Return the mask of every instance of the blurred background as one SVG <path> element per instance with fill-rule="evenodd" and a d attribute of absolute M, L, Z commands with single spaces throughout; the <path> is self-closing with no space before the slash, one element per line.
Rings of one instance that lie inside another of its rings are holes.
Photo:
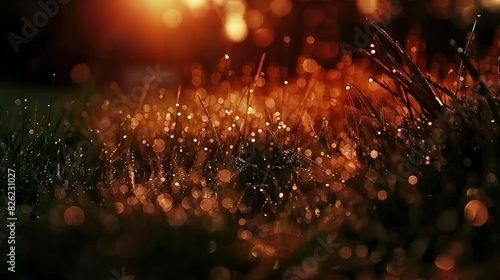
<path fill-rule="evenodd" d="M 57 10 L 36 32 L 34 36 L 18 44 L 16 53 L 9 38 L 12 33 L 22 36 L 23 17 L 33 22 L 34 15 L 43 10 L 38 1 L 24 1 L 4 0 L 2 4 L 2 45 L 4 58 L 1 65 L 0 80 L 3 84 L 18 84 L 51 85 L 53 72 L 57 74 L 56 86 L 75 84 L 71 77 L 71 68 L 80 63 L 87 63 L 97 84 L 125 78 L 123 73 L 146 65 L 171 64 L 182 76 L 183 70 L 181 66 L 196 62 L 212 68 L 223 55 L 230 52 L 234 69 L 241 69 L 238 65 L 248 60 L 257 63 L 263 51 L 267 53 L 266 62 L 284 65 L 293 73 L 299 55 L 305 52 L 325 66 L 334 66 L 340 57 L 339 42 L 354 42 L 354 27 L 364 28 L 367 17 L 372 19 L 378 11 L 390 11 L 390 5 L 401 9 L 391 15 L 387 27 L 399 41 L 404 42 L 409 34 L 416 34 L 427 42 L 425 52 L 431 60 L 445 63 L 454 57 L 449 47 L 450 37 L 463 44 L 476 15 L 481 14 L 481 23 L 478 28 L 480 46 L 490 47 L 498 31 L 500 20 L 500 1 L 496 0 L 412 0 L 402 0 L 391 3 L 386 0 L 346 0 L 342 1 L 284 0 L 124 0 L 112 0 L 104 2 L 96 0 L 66 0 L 57 5 Z M 308 36 L 314 37 L 314 46 L 307 43 Z M 39 20 L 44 23 L 43 15 Z"/>
<path fill-rule="evenodd" d="M 309 74 L 301 57 L 311 58 L 326 69 L 335 69 L 343 59 L 342 43 L 357 46 L 357 30 L 365 31 L 366 19 L 378 21 L 403 45 L 417 38 L 420 58 L 416 63 L 425 70 L 436 70 L 441 77 L 446 75 L 450 65 L 456 65 L 458 60 L 449 43 L 451 39 L 464 46 L 477 14 L 481 15 L 471 56 L 482 56 L 493 49 L 492 57 L 497 57 L 500 50 L 500 0 L 398 0 L 346 0 L 342 1 L 300 0 L 62 0 L 24 1 L 2 0 L 2 52 L 3 56 L 0 72 L 1 110 L 26 104 L 21 99 L 37 100 L 42 115 L 49 111 L 45 106 L 52 98 L 53 116 L 62 115 L 67 104 L 74 100 L 79 108 L 91 103 L 88 115 L 101 111 L 106 90 L 116 85 L 124 91 L 144 82 L 145 67 L 158 65 L 169 74 L 162 85 L 169 89 L 168 95 L 174 96 L 173 88 L 186 83 L 200 88 L 202 73 L 222 72 L 249 80 L 264 52 L 266 68 L 278 73 L 279 81 L 268 80 L 280 85 L 299 70 Z M 235 227 L 215 233 L 181 228 L 173 230 L 161 220 L 145 217 L 144 213 L 136 213 L 119 220 L 114 216 L 101 215 L 99 205 L 89 203 L 85 209 L 86 217 L 84 229 L 68 227 L 75 221 L 66 221 L 66 208 L 58 205 L 42 218 L 36 216 L 28 204 L 23 223 L 19 228 L 18 256 L 30 256 L 20 260 L 23 270 L 18 279 L 35 279 L 38 272 L 56 279 L 98 279 L 102 276 L 111 278 L 110 268 L 120 272 L 122 266 L 139 279 L 159 279 L 167 275 L 173 279 L 228 279 L 259 278 L 261 271 L 272 271 L 271 278 L 282 279 L 283 270 L 301 262 L 317 245 L 314 240 L 309 249 L 299 249 L 297 254 L 280 265 L 279 270 L 272 270 L 277 263 L 255 259 L 248 260 L 240 243 L 230 241 L 239 233 Z M 466 261 L 478 266 L 482 273 L 498 266 L 489 249 L 489 241 L 498 239 L 492 227 L 478 229 L 474 241 L 475 255 L 467 255 Z M 432 207 L 422 207 L 426 227 L 413 224 L 407 228 L 418 227 L 424 237 L 439 236 L 415 241 L 419 247 L 427 247 L 427 243 L 445 244 L 452 243 L 454 239 L 436 229 L 434 220 L 439 213 Z M 444 208 L 443 197 L 460 213 L 463 207 L 456 206 L 460 192 L 440 193 L 441 182 L 430 171 L 422 183 L 422 190 L 433 195 L 426 205 Z M 389 225 L 389 231 L 398 226 L 399 202 L 393 200 L 376 214 Z M 451 268 L 447 259 L 435 261 L 435 256 L 442 248 L 429 246 L 421 270 L 431 270 L 435 267 Z M 347 259 L 342 268 L 361 279 L 375 279 L 358 272 L 358 267 Z M 483 63 L 480 69 L 489 71 L 488 82 L 496 81 L 496 60 Z M 455 168 L 446 175 L 460 181 L 455 175 L 463 171 L 462 158 L 458 158 Z M 326 270 L 335 274 L 341 259 L 329 260 Z M 468 237 L 469 228 L 457 227 L 457 239 Z M 384 236 L 384 242 L 397 244 L 411 241 Z M 354 253 L 366 256 L 370 241 L 359 239 L 367 245 Z M 379 274 L 389 269 L 380 265 L 366 273 Z M 220 72 L 221 64 L 230 58 L 231 68 Z M 74 110 L 68 119 L 82 118 L 81 110 Z M 79 226 L 83 221 L 81 210 L 75 210 Z M 414 233 L 409 230 L 401 235 L 410 240 Z M 366 73 L 356 78 L 356 82 L 368 80 Z M 346 80 L 339 80 L 335 87 L 343 88 Z M 370 224 L 367 231 L 380 229 L 378 225 Z M 80 128 L 76 124 L 71 131 L 77 135 Z M 58 203 L 67 202 L 65 197 L 56 198 Z M 300 88 L 305 88 L 306 80 L 302 78 Z M 58 220 L 59 224 L 51 224 L 50 220 Z M 462 215 L 450 215 L 456 220 Z M 331 279 L 327 273 L 322 279 Z M 355 255 L 351 250 L 344 254 Z"/>

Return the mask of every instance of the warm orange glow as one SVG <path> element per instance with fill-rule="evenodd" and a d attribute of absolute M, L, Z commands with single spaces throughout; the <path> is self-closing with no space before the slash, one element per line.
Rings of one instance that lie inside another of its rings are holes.
<path fill-rule="evenodd" d="M 138 184 L 134 190 L 135 195 L 138 197 L 143 197 L 146 193 L 146 189 L 142 185 Z"/>
<path fill-rule="evenodd" d="M 306 42 L 309 44 L 313 44 L 315 41 L 314 37 L 310 36 L 309 35 L 306 39 Z"/>
<path fill-rule="evenodd" d="M 230 171 L 226 169 L 224 169 L 219 172 L 219 178 L 221 181 L 226 183 L 230 181 L 231 177 L 232 176 Z"/>
<path fill-rule="evenodd" d="M 196 18 L 202 18 L 207 15 L 208 11 L 209 11 L 209 7 L 206 0 L 184 0 L 184 4 L 190 9 L 192 15 Z"/>
<path fill-rule="evenodd" d="M 486 8 L 490 10 L 496 11 L 500 11 L 500 0 L 481 0 L 481 5 Z"/>
<path fill-rule="evenodd" d="M 435 260 L 435 265 L 440 269 L 445 270 L 449 270 L 453 268 L 455 264 L 455 262 L 453 258 L 451 256 L 442 254 L 443 255 L 439 255 Z"/>
<path fill-rule="evenodd" d="M 289 1 L 291 0 L 273 0 L 270 5 L 270 8 L 272 12 L 278 16 L 284 16 L 291 12 L 292 8 L 292 3 Z"/>
<path fill-rule="evenodd" d="M 245 17 L 247 23 L 249 28 L 253 30 L 260 28 L 264 22 L 264 17 L 262 13 L 260 11 L 256 10 L 250 10 L 246 12 Z"/>
<path fill-rule="evenodd" d="M 132 197 L 128 197 L 127 200 L 127 204 L 131 206 L 133 206 L 137 205 L 138 201 L 139 200 L 135 197 L 131 196 Z"/>
<path fill-rule="evenodd" d="M 209 211 L 211 210 L 213 205 L 212 204 L 210 200 L 211 199 L 205 198 L 207 199 L 203 199 L 200 203 L 200 208 L 205 211 Z"/>
<path fill-rule="evenodd" d="M 374 13 L 377 8 L 377 0 L 357 0 L 356 3 L 359 11 L 364 14 L 369 14 Z"/>
<path fill-rule="evenodd" d="M 163 7 L 166 5 L 171 5 L 175 3 L 177 1 L 173 0 L 143 0 L 143 4 L 144 3 L 150 7 L 152 8 L 156 8 Z"/>
<path fill-rule="evenodd" d="M 418 180 L 418 179 L 415 175 L 411 175 L 408 179 L 408 182 L 412 185 L 413 185 L 417 184 Z"/>
<path fill-rule="evenodd" d="M 358 245 L 356 248 L 356 255 L 361 258 L 366 258 L 368 255 L 368 248 L 366 246 L 362 245 Z"/>
<path fill-rule="evenodd" d="M 274 32 L 267 28 L 260 28 L 254 32 L 254 40 L 257 45 L 261 47 L 265 47 L 270 45 L 274 40 Z"/>
<path fill-rule="evenodd" d="M 95 49 L 96 55 L 105 55 L 115 52 L 127 52 L 132 49 L 155 59 L 173 58 L 177 61 L 187 58 L 194 58 L 201 55 L 202 50 L 218 50 L 221 44 L 220 39 L 225 35 L 223 30 L 214 32 L 214 23 L 218 23 L 219 19 L 202 17 L 208 14 L 213 7 L 208 5 L 208 1 L 193 0 L 189 1 L 171 0 L 146 0 L 142 1 L 131 0 L 127 1 L 110 1 L 99 3 L 98 8 L 89 1 L 78 2 L 77 22 L 82 30 L 82 38 L 91 48 Z M 221 16 L 226 17 L 224 8 L 220 6 Z M 192 42 L 201 42 L 196 45 Z"/>
<path fill-rule="evenodd" d="M 122 185 L 119 187 L 120 191 L 120 192 L 125 193 L 128 191 L 128 186 L 126 185 Z"/>
<path fill-rule="evenodd" d="M 236 42 L 240 42 L 247 38 L 248 32 L 247 26 L 245 20 L 241 17 L 237 15 L 229 15 L 225 23 L 225 31 L 227 36 L 231 41 Z"/>
<path fill-rule="evenodd" d="M 178 10 L 172 9 L 170 10 L 168 10 L 163 14 L 162 19 L 163 23 L 169 28 L 173 28 L 171 29 L 178 27 L 182 22 L 182 15 Z"/>
<path fill-rule="evenodd" d="M 124 207 L 123 203 L 119 202 L 115 202 L 114 205 L 116 213 L 120 214 L 124 212 Z"/>
<path fill-rule="evenodd" d="M 155 139 L 153 143 L 153 148 L 156 153 L 160 153 L 164 151 L 165 147 L 165 142 L 163 140 L 159 139 Z"/>
<path fill-rule="evenodd" d="M 78 64 L 74 66 L 71 70 L 71 80 L 75 83 L 79 84 L 84 82 L 88 80 L 90 76 L 90 70 L 89 65 L 81 63 L 83 64 Z"/>
<path fill-rule="evenodd" d="M 464 210 L 464 214 L 465 218 L 471 225 L 476 226 L 481 226 L 486 223 L 489 217 L 489 214 L 486 205 L 482 202 L 478 200 L 472 200 L 465 206 Z"/>
<path fill-rule="evenodd" d="M 207 3 L 206 0 L 184 0 L 184 2 L 189 8 L 194 10 L 206 7 Z"/>
<path fill-rule="evenodd" d="M 64 215 L 64 220 L 67 225 L 76 226 L 78 226 L 82 224 L 85 218 L 85 215 L 81 208 L 77 206 L 71 206 L 65 210 Z"/>
<path fill-rule="evenodd" d="M 388 195 L 386 191 L 382 190 L 378 192 L 377 196 L 379 200 L 383 201 L 387 199 Z"/>
<path fill-rule="evenodd" d="M 318 70 L 318 66 L 317 62 L 313 59 L 305 59 L 303 62 L 303 67 L 306 73 L 312 73 Z"/>
<path fill-rule="evenodd" d="M 165 193 L 161 194 L 157 197 L 157 204 L 162 208 L 164 212 L 168 212 L 172 207 L 173 200 L 171 196 L 169 194 Z"/>
<path fill-rule="evenodd" d="M 181 226 L 186 222 L 187 218 L 184 209 L 183 209 L 179 207 L 173 209 L 167 213 L 167 221 L 170 226 L 175 227 L 179 227 Z"/>
<path fill-rule="evenodd" d="M 246 8 L 245 4 L 243 0 L 231 0 L 229 1 L 225 1 L 225 9 L 228 13 L 229 14 L 236 14 L 243 15 L 245 12 Z"/>
<path fill-rule="evenodd" d="M 340 255 L 343 259 L 347 259 L 351 257 L 352 253 L 352 249 L 348 247 L 342 247 L 340 250 L 339 255 L 340 253 Z"/>
<path fill-rule="evenodd" d="M 266 98 L 265 104 L 267 108 L 271 109 L 275 107 L 275 101 L 273 99 L 269 98 L 267 100 Z"/>

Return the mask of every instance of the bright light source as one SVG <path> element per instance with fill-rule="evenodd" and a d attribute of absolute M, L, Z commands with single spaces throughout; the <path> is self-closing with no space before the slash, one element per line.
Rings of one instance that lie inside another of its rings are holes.
<path fill-rule="evenodd" d="M 240 42 L 247 38 L 248 32 L 248 31 L 246 23 L 242 16 L 236 15 L 232 14 L 234 15 L 228 15 L 228 16 L 225 23 L 225 31 L 227 36 L 231 41 L 236 42 Z"/>

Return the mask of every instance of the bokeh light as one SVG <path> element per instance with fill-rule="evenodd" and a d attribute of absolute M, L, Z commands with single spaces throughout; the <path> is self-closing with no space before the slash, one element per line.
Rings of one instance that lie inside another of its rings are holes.
<path fill-rule="evenodd" d="M 248 29 L 245 21 L 243 17 L 239 15 L 229 15 L 225 22 L 225 26 L 224 24 L 226 34 L 229 39 L 234 42 L 240 42 L 247 38 L 248 33 Z"/>
<path fill-rule="evenodd" d="M 162 16 L 163 23 L 169 28 L 177 28 L 182 22 L 182 15 L 178 10 L 172 9 L 164 12 L 164 13 Z"/>
<path fill-rule="evenodd" d="M 464 216 L 465 218 L 471 225 L 476 226 L 480 226 L 484 225 L 487 221 L 489 217 L 488 209 L 487 208 L 485 204 L 479 200 L 472 200 L 465 206 L 464 211 Z"/>
<path fill-rule="evenodd" d="M 86 82 L 90 77 L 90 67 L 86 64 L 81 63 L 83 64 L 78 64 L 74 66 L 71 70 L 70 77 L 71 75 L 71 80 L 75 83 L 80 84 Z"/>
<path fill-rule="evenodd" d="M 67 225 L 75 226 L 79 226 L 80 225 L 84 222 L 85 216 L 84 212 L 83 211 L 80 207 L 76 206 L 70 206 L 65 210 L 64 215 L 64 220 Z"/>

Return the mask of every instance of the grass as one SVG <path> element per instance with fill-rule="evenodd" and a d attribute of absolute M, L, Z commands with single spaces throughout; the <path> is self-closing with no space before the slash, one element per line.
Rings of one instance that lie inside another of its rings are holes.
<path fill-rule="evenodd" d="M 312 254 L 316 236 L 336 236 L 335 240 L 354 251 L 347 259 L 334 254 L 319 268 L 318 275 L 358 277 L 364 273 L 376 276 L 387 275 L 431 279 L 459 278 L 464 279 L 492 279 L 499 256 L 492 248 L 498 248 L 496 215 L 500 214 L 494 202 L 498 198 L 499 152 L 498 85 L 491 82 L 491 74 L 482 76 L 477 68 L 483 61 L 473 61 L 467 47 L 463 51 L 457 46 L 458 70 L 465 82 L 454 85 L 429 75 L 417 67 L 409 53 L 381 28 L 374 39 L 373 53 L 365 50 L 366 59 L 360 64 L 343 57 L 344 70 L 324 69 L 302 57 L 305 72 L 284 82 L 267 75 L 264 85 L 261 79 L 263 60 L 251 76 L 237 80 L 227 75 L 227 61 L 219 74 L 229 80 L 206 81 L 203 86 L 185 85 L 179 89 L 145 93 L 139 107 L 127 113 L 110 107 L 114 97 L 103 95 L 91 100 L 81 115 L 78 102 L 52 106 L 49 112 L 43 106 L 25 107 L 24 101 L 3 111 L 1 145 L 3 153 L 1 171 L 15 167 L 19 179 L 17 200 L 24 225 L 38 231 L 64 237 L 83 234 L 88 244 L 101 242 L 125 250 L 112 253 L 115 257 L 125 257 L 137 272 L 160 265 L 154 261 L 138 266 L 137 258 L 153 252 L 174 271 L 177 265 L 185 262 L 152 249 L 161 234 L 204 232 L 196 238 L 203 245 L 218 244 L 215 254 L 231 269 L 249 272 L 260 267 L 261 277 L 281 278 L 281 273 Z M 85 222 L 74 229 L 63 217 L 68 205 L 78 205 L 85 212 Z M 348 75 L 349 67 L 360 70 L 359 78 L 347 86 L 336 75 Z M 84 264 L 75 260 L 66 271 L 81 269 Z M 101 258 L 104 250 L 99 250 L 86 255 Z M 186 245 L 193 240 L 180 236 L 177 241 Z M 200 250 L 201 259 L 210 259 L 211 253 Z M 106 217 L 121 224 L 115 229 Z M 470 206 L 473 200 L 486 207 Z M 128 254 L 124 248 L 140 248 Z M 130 239 L 143 242 L 132 246 Z M 367 249 L 368 256 L 356 252 Z M 40 242 L 30 238 L 31 245 Z M 56 266 L 45 271 L 57 271 Z"/>

